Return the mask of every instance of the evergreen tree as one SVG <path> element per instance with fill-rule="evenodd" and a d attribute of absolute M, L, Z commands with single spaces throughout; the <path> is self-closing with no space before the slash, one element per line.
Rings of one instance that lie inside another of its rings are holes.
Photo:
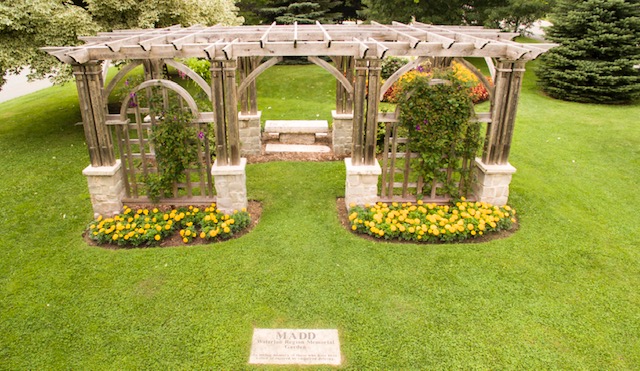
<path fill-rule="evenodd" d="M 266 23 L 271 23 L 275 21 L 280 24 L 292 24 L 297 21 L 300 24 L 312 24 L 316 21 L 323 23 L 334 23 L 341 18 L 341 14 L 334 10 L 343 3 L 341 1 L 325 0 L 303 1 L 289 1 L 275 0 L 267 2 L 269 3 L 259 11 L 264 17 Z"/>
<path fill-rule="evenodd" d="M 543 90 L 553 97 L 577 102 L 620 103 L 630 102 L 640 97 L 640 70 L 633 66 L 640 64 L 640 5 L 637 0 L 562 0 L 552 20 L 554 25 L 548 29 L 548 39 L 561 44 L 541 57 L 541 63 L 537 72 Z"/>

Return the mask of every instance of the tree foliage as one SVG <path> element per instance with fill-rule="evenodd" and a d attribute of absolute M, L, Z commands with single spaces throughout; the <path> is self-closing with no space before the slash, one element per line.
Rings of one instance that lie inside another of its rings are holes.
<path fill-rule="evenodd" d="M 38 47 L 49 45 L 74 45 L 79 43 L 78 36 L 95 33 L 98 28 L 92 21 L 90 15 L 83 9 L 74 5 L 69 1 L 64 2 L 48 0 L 30 1 L 24 0 L 0 1 L 0 87 L 5 83 L 4 76 L 7 73 L 19 73 L 24 66 L 29 65 L 36 75 L 42 75 L 54 72 L 57 65 L 54 59 L 38 49 Z"/>
<path fill-rule="evenodd" d="M 545 92 L 553 97 L 566 100 L 582 102 L 615 103 L 629 102 L 640 97 L 640 71 L 633 66 L 640 64 L 640 4 L 634 0 L 562 0 L 552 20 L 554 25 L 548 29 L 547 38 L 561 44 L 542 56 L 538 74 L 539 80 Z"/>
<path fill-rule="evenodd" d="M 99 31 L 108 31 L 119 29 L 164 27 L 175 24 L 186 26 L 197 24 L 213 25 L 217 23 L 233 25 L 242 23 L 242 19 L 237 16 L 234 0 L 64 0 L 0 0 L 0 87 L 5 83 L 3 76 L 7 73 L 19 73 L 24 66 L 30 66 L 32 71 L 31 77 L 42 77 L 48 74 L 57 75 L 67 67 L 60 64 L 55 59 L 38 48 L 46 46 L 67 46 L 79 44 L 78 36 L 94 34 Z"/>
<path fill-rule="evenodd" d="M 247 24 L 268 24 L 274 22 L 281 24 L 291 24 L 295 22 L 303 24 L 315 23 L 316 20 L 325 23 L 337 23 L 344 20 L 355 19 L 363 6 L 361 0 L 306 0 L 301 1 L 291 0 L 243 0 L 238 5 L 240 10 L 240 14 L 245 18 Z"/>
<path fill-rule="evenodd" d="M 363 13 L 369 19 L 387 23 L 392 21 L 409 22 L 413 19 L 421 22 L 435 24 L 456 24 L 501 26 L 514 29 L 519 26 L 525 26 L 540 18 L 550 11 L 555 0 L 401 0 L 397 1 L 377 0 L 364 0 L 366 8 Z"/>
<path fill-rule="evenodd" d="M 489 8 L 485 11 L 486 16 L 485 25 L 496 27 L 500 27 L 507 30 L 517 32 L 521 32 L 527 29 L 536 21 L 544 17 L 551 12 L 555 4 L 555 0 L 506 0 L 502 5 Z"/>

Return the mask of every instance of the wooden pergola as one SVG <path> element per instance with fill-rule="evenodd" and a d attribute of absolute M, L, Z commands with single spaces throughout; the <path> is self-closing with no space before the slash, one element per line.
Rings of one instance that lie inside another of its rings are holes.
<path fill-rule="evenodd" d="M 401 75 L 427 58 L 445 59 L 481 56 L 487 60 L 495 83 L 491 90 L 491 112 L 481 119 L 489 124 L 482 159 L 486 165 L 507 164 L 524 65 L 554 45 L 548 44 L 524 44 L 510 41 L 516 34 L 472 26 L 438 26 L 416 22 L 409 24 L 394 22 L 390 25 L 372 23 L 356 25 L 311 25 L 217 26 L 207 27 L 198 25 L 189 27 L 174 26 L 160 29 L 112 31 L 81 38 L 86 44 L 70 47 L 50 47 L 44 49 L 63 62 L 72 65 L 76 78 L 85 131 L 92 167 L 112 166 L 116 160 L 108 122 L 121 119 L 121 115 L 108 113 L 106 100 L 117 83 L 131 68 L 122 70 L 110 83 L 106 83 L 106 61 L 129 60 L 145 67 L 146 86 L 159 85 L 173 90 L 173 85 L 162 77 L 162 65 L 171 65 L 183 71 L 199 85 L 212 102 L 213 112 L 196 114 L 201 122 L 213 122 L 216 129 L 217 166 L 236 166 L 242 163 L 238 122 L 238 104 L 242 114 L 255 114 L 257 110 L 255 80 L 258 75 L 287 56 L 305 57 L 331 73 L 337 80 L 336 103 L 337 114 L 353 114 L 352 164 L 366 166 L 375 164 L 376 129 L 379 120 L 378 105 L 384 93 Z M 396 73 L 382 85 L 380 78 L 381 61 L 386 56 L 403 56 L 416 57 L 414 61 Z M 193 57 L 211 60 L 211 84 L 180 63 L 180 59 Z M 178 91 L 190 105 L 196 105 L 186 91 Z M 329 63 L 318 57 L 330 57 L 334 63 Z"/>

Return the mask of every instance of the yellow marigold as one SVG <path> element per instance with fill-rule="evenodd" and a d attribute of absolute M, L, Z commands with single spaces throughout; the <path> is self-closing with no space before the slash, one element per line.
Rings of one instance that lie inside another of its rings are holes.
<path fill-rule="evenodd" d="M 204 239 L 206 236 L 205 232 L 201 232 L 199 237 L 202 239 Z"/>
<path fill-rule="evenodd" d="M 211 237 L 215 237 L 217 234 L 218 233 L 214 230 L 210 230 L 209 232 L 209 236 Z"/>
<path fill-rule="evenodd" d="M 227 227 L 223 229 L 225 233 L 230 233 L 230 229 L 231 228 Z"/>
<path fill-rule="evenodd" d="M 352 225 L 351 229 L 354 231 L 358 228 L 357 227 L 356 225 Z"/>
<path fill-rule="evenodd" d="M 188 238 L 184 237 L 186 238 L 183 238 L 183 242 L 186 243 L 190 242 L 189 241 Z"/>
<path fill-rule="evenodd" d="M 475 227 L 474 226 L 472 223 L 469 223 L 467 226 L 468 229 L 470 230 L 474 230 Z"/>
<path fill-rule="evenodd" d="M 154 237 L 155 240 L 158 241 L 162 238 L 161 237 L 159 234 L 156 234 Z"/>

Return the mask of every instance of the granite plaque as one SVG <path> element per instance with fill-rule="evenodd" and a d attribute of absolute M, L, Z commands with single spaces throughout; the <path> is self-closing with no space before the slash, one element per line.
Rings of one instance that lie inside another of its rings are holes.
<path fill-rule="evenodd" d="M 338 331 L 334 329 L 254 329 L 249 364 L 269 364 L 332 365 L 341 365 L 341 358 Z"/>

